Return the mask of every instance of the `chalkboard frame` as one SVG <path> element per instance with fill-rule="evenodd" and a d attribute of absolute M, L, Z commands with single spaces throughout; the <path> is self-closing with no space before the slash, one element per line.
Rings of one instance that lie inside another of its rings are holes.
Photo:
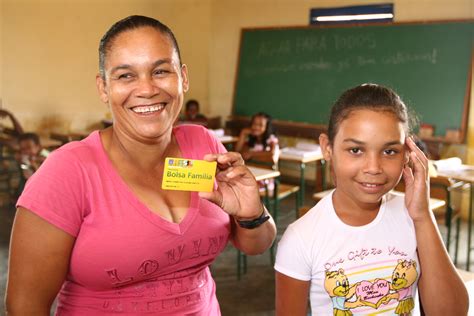
<path fill-rule="evenodd" d="M 347 23 L 335 25 L 322 25 L 300 26 L 277 26 L 241 28 L 238 54 L 234 82 L 234 86 L 232 102 L 232 116 L 237 117 L 242 116 L 236 113 L 236 100 L 239 76 L 243 39 L 245 32 L 259 30 L 278 30 L 301 29 L 320 29 L 347 28 L 365 26 L 389 26 L 412 25 L 423 25 L 451 23 L 474 23 L 474 19 L 458 19 L 454 20 L 415 21 L 399 22 L 362 23 Z M 425 139 L 432 142 L 453 143 L 465 143 L 467 134 L 469 111 L 470 107 L 471 89 L 471 85 L 474 63 L 474 42 L 471 49 L 470 68 L 466 69 L 467 75 L 466 85 L 463 104 L 461 121 L 459 125 L 459 131 L 460 137 L 457 139 L 446 139 L 445 136 L 435 136 Z M 311 123 L 300 121 L 287 121 L 288 124 L 298 123 L 311 124 Z M 280 120 L 281 126 L 285 125 L 285 121 Z M 314 126 L 320 127 L 320 124 L 314 124 Z"/>

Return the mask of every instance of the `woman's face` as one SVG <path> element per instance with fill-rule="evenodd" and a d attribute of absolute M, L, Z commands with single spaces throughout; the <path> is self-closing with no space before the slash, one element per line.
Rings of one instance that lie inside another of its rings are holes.
<path fill-rule="evenodd" d="M 267 120 L 265 117 L 261 116 L 257 116 L 253 119 L 251 127 L 252 135 L 257 137 L 263 135 L 266 130 L 267 124 Z"/>
<path fill-rule="evenodd" d="M 393 188 L 399 181 L 406 158 L 404 145 L 406 136 L 403 125 L 396 116 L 390 113 L 362 109 L 353 111 L 340 124 L 332 145 L 326 154 L 332 163 L 337 189 L 337 194 L 360 205 L 375 205 L 379 203 L 383 195 Z"/>
<path fill-rule="evenodd" d="M 113 39 L 105 59 L 105 80 L 97 75 L 97 84 L 102 101 L 108 104 L 112 113 L 114 121 L 114 130 L 131 138 L 147 142 L 171 132 L 173 124 L 180 112 L 183 100 L 183 94 L 188 90 L 188 81 L 186 65 L 181 66 L 177 52 L 168 36 L 150 27 L 143 27 L 123 32 Z"/>

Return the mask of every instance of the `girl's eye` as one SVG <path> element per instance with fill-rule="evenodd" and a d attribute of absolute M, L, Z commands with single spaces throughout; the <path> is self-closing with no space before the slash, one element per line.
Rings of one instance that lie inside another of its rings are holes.
<path fill-rule="evenodd" d="M 387 155 L 394 155 L 398 153 L 398 151 L 393 149 L 388 149 L 383 152 Z"/>
<path fill-rule="evenodd" d="M 361 149 L 359 148 L 351 148 L 350 147 L 349 152 L 353 154 L 357 154 L 361 153 Z"/>

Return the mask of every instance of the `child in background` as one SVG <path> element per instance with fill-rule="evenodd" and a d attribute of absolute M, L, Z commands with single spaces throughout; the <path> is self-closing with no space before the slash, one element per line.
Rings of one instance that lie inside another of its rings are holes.
<path fill-rule="evenodd" d="M 236 145 L 236 151 L 241 153 L 242 156 L 245 161 L 254 161 L 268 163 L 275 167 L 278 161 L 279 153 L 278 139 L 275 135 L 272 123 L 272 119 L 270 115 L 260 112 L 252 116 L 251 121 L 251 126 L 243 129 L 239 135 L 239 139 Z"/>
<path fill-rule="evenodd" d="M 187 101 L 185 105 L 185 111 L 184 115 L 181 119 L 181 121 L 188 123 L 190 123 L 207 126 L 207 117 L 200 113 L 200 110 L 198 100 L 192 99 L 188 101 Z"/>
<path fill-rule="evenodd" d="M 393 90 L 374 84 L 364 84 L 344 92 L 332 108 L 327 134 L 322 134 L 319 139 L 325 159 L 331 162 L 336 188 L 305 215 L 288 227 L 279 244 L 275 265 L 276 273 L 276 315 L 306 315 L 309 295 L 313 315 L 364 315 L 368 314 L 387 315 L 412 315 L 419 307 L 415 298 L 418 287 L 421 304 L 426 315 L 466 315 L 468 307 L 468 293 L 446 251 L 433 216 L 429 208 L 428 160 L 410 136 L 410 126 L 406 106 Z M 402 176 L 406 187 L 405 196 L 395 196 L 390 193 Z"/>
<path fill-rule="evenodd" d="M 33 174 L 39 167 L 43 162 L 49 154 L 49 151 L 41 147 L 41 145 L 39 136 L 35 133 L 22 133 L 18 138 L 19 152 L 17 156 L 17 160 L 19 163 L 22 170 L 22 174 L 25 180 L 29 179 Z"/>

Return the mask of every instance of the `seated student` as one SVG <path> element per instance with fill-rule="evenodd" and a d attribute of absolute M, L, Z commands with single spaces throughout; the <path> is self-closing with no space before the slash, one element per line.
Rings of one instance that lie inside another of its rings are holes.
<path fill-rule="evenodd" d="M 25 180 L 29 179 L 32 175 L 39 167 L 44 161 L 49 154 L 49 151 L 41 147 L 41 145 L 39 136 L 35 133 L 22 133 L 18 138 L 18 143 L 19 151 L 17 155 L 17 160 L 21 167 L 22 171 L 22 175 Z"/>
<path fill-rule="evenodd" d="M 263 112 L 259 112 L 252 116 L 250 127 L 244 128 L 239 135 L 239 139 L 236 145 L 236 151 L 240 152 L 245 161 L 254 161 L 271 163 L 275 168 L 278 161 L 279 151 L 278 139 L 274 132 L 271 116 Z"/>
<path fill-rule="evenodd" d="M 203 114 L 199 113 L 200 110 L 198 101 L 194 99 L 190 99 L 192 100 L 187 101 L 185 105 L 185 112 L 183 116 L 181 117 L 180 121 L 189 122 L 195 124 L 207 126 L 207 118 Z"/>

